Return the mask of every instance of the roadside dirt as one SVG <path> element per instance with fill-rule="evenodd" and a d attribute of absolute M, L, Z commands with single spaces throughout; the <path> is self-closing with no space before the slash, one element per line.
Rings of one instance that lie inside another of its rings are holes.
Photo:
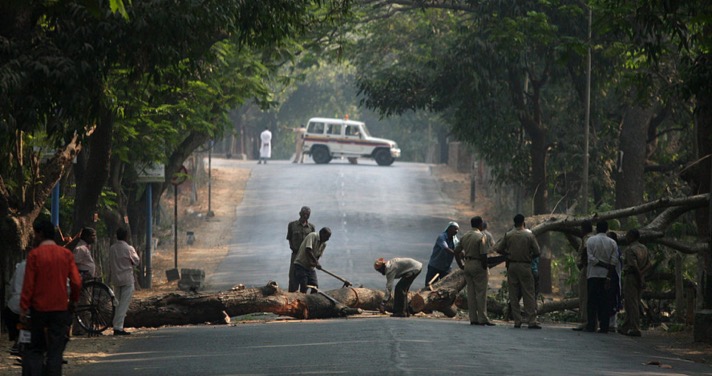
<path fill-rule="evenodd" d="M 228 251 L 228 243 L 231 239 L 231 227 L 235 220 L 236 210 L 244 195 L 244 187 L 250 175 L 250 169 L 234 169 L 212 168 L 211 206 L 214 216 L 208 218 L 207 187 L 200 188 L 197 193 L 198 199 L 194 205 L 190 205 L 188 192 L 179 193 L 179 264 L 179 268 L 193 268 L 202 269 L 208 274 L 213 272 Z M 95 337 L 79 336 L 71 337 L 64 354 L 68 364 L 64 366 L 65 374 L 71 375 L 73 369 L 83 364 L 100 361 L 111 355 L 120 344 L 140 339 L 141 335 L 156 329 L 142 329 L 137 332 L 129 328 L 133 335 L 116 337 L 108 329 L 103 335 Z M 156 235 L 162 239 L 152 258 L 153 270 L 153 288 L 149 290 L 137 290 L 134 297 L 145 297 L 164 294 L 177 289 L 177 281 L 167 282 L 165 271 L 174 267 L 174 250 L 170 229 L 156 229 Z M 0 341 L 0 375 L 21 375 L 18 357 L 9 355 L 11 344 L 4 336 Z M 196 235 L 194 244 L 187 247 L 185 233 L 192 230 Z M 173 213 L 173 197 L 163 200 L 166 212 Z"/>
<path fill-rule="evenodd" d="M 227 253 L 232 224 L 235 220 L 236 210 L 244 195 L 244 188 L 250 174 L 249 169 L 225 169 L 213 168 L 213 180 L 211 196 L 214 203 L 220 204 L 210 206 L 216 216 L 207 218 L 207 188 L 201 188 L 198 192 L 198 201 L 190 206 L 187 194 L 180 194 L 179 208 L 186 208 L 179 211 L 179 268 L 199 268 L 205 270 L 206 275 L 212 272 Z M 503 235 L 501 230 L 507 227 L 510 219 L 494 218 L 494 211 L 489 200 L 481 195 L 482 189 L 478 189 L 475 208 L 470 203 L 469 174 L 455 172 L 444 165 L 432 166 L 432 174 L 439 180 L 442 190 L 453 202 L 463 233 L 469 228 L 469 218 L 478 214 L 490 223 L 489 227 L 496 239 Z M 128 341 L 140 340 L 141 336 L 155 329 L 134 330 L 131 336 L 113 337 L 108 330 L 104 335 L 96 337 L 74 336 L 66 347 L 65 358 L 68 362 L 64 369 L 69 376 L 76 367 L 110 357 L 120 345 Z M 660 350 L 697 362 L 712 364 L 712 345 L 693 343 L 691 331 L 670 333 L 657 329 L 645 332 L 641 340 Z M 166 242 L 160 245 L 153 258 L 154 289 L 137 291 L 135 297 L 145 297 L 177 290 L 177 282 L 167 282 L 164 271 L 174 268 L 173 244 L 170 240 L 170 230 L 157 230 Z M 16 357 L 8 355 L 10 343 L 4 337 L 0 342 L 0 375 L 21 375 L 21 370 Z M 490 289 L 498 289 L 504 277 L 504 267 L 500 266 L 491 270 Z M 194 231 L 197 239 L 192 246 L 185 246 L 185 231 Z M 172 204 L 172 199 L 163 201 Z M 172 205 L 165 210 L 173 210 Z"/>

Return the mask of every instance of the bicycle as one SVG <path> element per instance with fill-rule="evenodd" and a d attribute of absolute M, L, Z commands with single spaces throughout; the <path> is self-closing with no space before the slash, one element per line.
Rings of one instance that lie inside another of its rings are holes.
<path fill-rule="evenodd" d="M 91 335 L 99 334 L 106 330 L 112 323 L 115 310 L 115 296 L 113 290 L 107 285 L 97 278 L 90 278 L 83 282 L 79 300 L 75 307 L 74 314 L 80 326 Z"/>

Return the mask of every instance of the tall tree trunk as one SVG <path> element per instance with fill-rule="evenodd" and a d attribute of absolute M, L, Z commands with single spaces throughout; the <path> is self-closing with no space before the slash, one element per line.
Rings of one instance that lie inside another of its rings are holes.
<path fill-rule="evenodd" d="M 644 177 L 644 171 L 647 154 L 647 137 L 649 124 L 653 114 L 652 109 L 633 106 L 627 110 L 624 116 L 619 141 L 619 165 L 615 173 L 616 187 L 615 208 L 620 208 L 636 206 L 643 202 L 643 194 L 645 190 Z"/>
<path fill-rule="evenodd" d="M 695 170 L 697 188 L 696 193 L 709 193 L 712 181 L 712 90 L 708 88 L 697 94 L 696 121 L 696 127 L 698 154 L 700 158 L 704 158 Z M 701 265 L 703 266 L 700 278 L 702 309 L 712 309 L 712 247 L 712 226 L 711 209 L 708 205 L 706 208 L 699 209 L 696 213 L 696 219 L 699 236 L 709 242 L 710 247 L 699 256 Z M 707 71 L 712 63 L 712 53 L 701 59 L 703 63 L 707 65 Z"/>
<path fill-rule="evenodd" d="M 84 150 L 78 158 L 78 162 L 75 167 L 76 186 L 72 228 L 72 234 L 78 233 L 80 229 L 93 223 L 93 215 L 96 210 L 101 193 L 109 177 L 114 123 L 115 118 L 111 109 L 101 106 L 100 118 L 95 130 L 90 137 L 88 150 Z"/>

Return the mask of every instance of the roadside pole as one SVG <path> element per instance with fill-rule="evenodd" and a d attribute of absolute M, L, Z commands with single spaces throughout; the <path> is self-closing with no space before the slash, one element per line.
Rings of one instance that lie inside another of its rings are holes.
<path fill-rule="evenodd" d="M 153 218 L 152 214 L 153 202 L 152 198 L 153 194 L 152 183 L 161 183 L 165 182 L 165 167 L 163 164 L 153 163 L 146 165 L 137 167 L 137 183 L 146 183 L 146 188 L 145 193 L 146 211 L 145 248 L 143 254 L 143 263 L 145 267 L 145 276 L 142 282 L 145 288 L 152 289 L 152 259 L 153 237 L 152 224 L 153 226 Z"/>

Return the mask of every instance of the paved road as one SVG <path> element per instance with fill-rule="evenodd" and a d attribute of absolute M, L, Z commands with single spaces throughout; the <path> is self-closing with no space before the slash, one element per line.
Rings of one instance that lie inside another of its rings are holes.
<path fill-rule="evenodd" d="M 299 321 L 212 327 L 208 326 L 173 328 L 142 332 L 131 337 L 118 353 L 102 358 L 100 362 L 85 366 L 73 375 L 303 375 L 307 374 L 340 375 L 627 375 L 712 375 L 712 367 L 677 359 L 651 349 L 640 341 L 619 335 L 574 332 L 564 327 L 547 327 L 542 330 L 514 329 L 510 326 L 485 327 L 471 326 L 462 321 L 421 319 L 371 318 L 349 319 L 304 322 Z M 645 364 L 655 360 L 672 368 L 667 369 Z"/>
<path fill-rule="evenodd" d="M 210 290 L 226 290 L 239 283 L 249 286 L 263 285 L 273 279 L 286 289 L 290 254 L 286 234 L 288 222 L 297 219 L 301 206 L 306 205 L 312 208 L 311 222 L 319 228 L 325 226 L 330 227 L 333 233 L 321 262 L 324 268 L 364 287 L 381 288 L 385 285 L 384 277 L 374 271 L 372 265 L 375 258 L 401 256 L 416 258 L 426 264 L 436 237 L 456 215 L 425 164 L 397 163 L 389 167 L 381 167 L 370 161 L 363 161 L 353 166 L 344 161 L 336 160 L 327 165 L 304 164 L 300 165 L 279 161 L 260 166 L 252 162 L 238 164 L 252 169 L 243 201 L 237 210 L 237 219 L 233 238 L 227 258 L 206 281 Z M 321 288 L 327 289 L 340 288 L 341 282 L 321 272 L 317 272 Z M 424 286 L 425 272 L 414 286 Z M 220 167 L 219 161 L 212 164 Z"/>
<path fill-rule="evenodd" d="M 297 320 L 227 326 L 204 326 L 165 328 L 155 331 L 139 331 L 125 340 L 117 352 L 73 371 L 72 375 L 271 375 L 332 374 L 422 375 L 445 374 L 490 375 L 712 375 L 712 367 L 680 360 L 654 350 L 645 338 L 636 340 L 616 334 L 605 335 L 574 332 L 565 327 L 545 326 L 543 330 L 515 329 L 504 323 L 494 327 L 471 326 L 462 321 L 411 318 L 353 317 L 346 319 L 303 321 Z M 294 165 L 283 162 L 271 162 L 267 165 L 219 160 L 213 164 L 249 166 L 253 172 L 242 204 L 238 209 L 238 219 L 229 255 L 208 282 L 214 290 L 224 290 L 238 283 L 261 285 L 272 279 L 286 286 L 289 252 L 285 238 L 287 221 L 295 219 L 302 204 L 312 206 L 314 224 L 332 227 L 333 235 L 322 261 L 325 268 L 372 288 L 383 288 L 385 278 L 371 269 L 375 257 L 410 256 L 426 262 L 436 236 L 454 216 L 426 165 L 401 163 L 386 168 L 367 162 L 356 166 L 337 161 L 328 165 Z M 320 283 L 327 289 L 340 287 L 340 282 L 320 273 Z M 656 360 L 673 368 L 666 369 L 644 364 Z M 422 276 L 415 284 L 419 288 L 425 282 Z"/>

